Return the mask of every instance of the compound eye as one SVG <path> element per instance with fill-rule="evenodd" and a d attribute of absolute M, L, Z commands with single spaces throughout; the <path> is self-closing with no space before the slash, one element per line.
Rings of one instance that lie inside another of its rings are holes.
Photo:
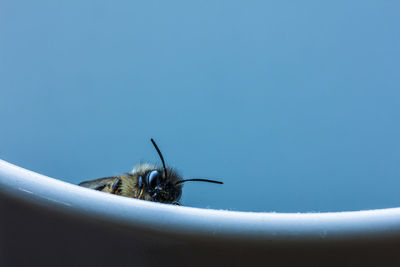
<path fill-rule="evenodd" d="M 146 175 L 147 184 L 152 188 L 154 189 L 160 182 L 161 179 L 160 174 L 158 171 L 152 171 Z"/>

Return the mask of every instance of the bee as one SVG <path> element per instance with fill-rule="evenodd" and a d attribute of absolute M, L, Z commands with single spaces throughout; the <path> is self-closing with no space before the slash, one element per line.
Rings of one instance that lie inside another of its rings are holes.
<path fill-rule="evenodd" d="M 170 204 L 181 205 L 179 201 L 181 196 L 183 183 L 191 181 L 209 182 L 210 183 L 223 184 L 223 182 L 206 179 L 183 179 L 176 171 L 169 167 L 166 167 L 163 156 L 155 141 L 151 137 L 151 141 L 159 156 L 162 163 L 162 167 L 145 163 L 146 164 L 140 164 L 133 169 L 132 172 L 120 175 L 81 182 L 79 186 L 90 188 L 95 190 L 117 195 L 139 199 Z"/>

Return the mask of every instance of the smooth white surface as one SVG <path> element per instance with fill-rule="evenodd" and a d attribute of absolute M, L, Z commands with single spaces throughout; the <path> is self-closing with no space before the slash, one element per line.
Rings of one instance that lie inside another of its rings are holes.
<path fill-rule="evenodd" d="M 4 161 L 0 160 L 0 192 L 4 194 L 40 205 L 44 205 L 81 216 L 95 217 L 107 221 L 129 227 L 183 235 L 219 238 L 244 239 L 251 241 L 275 240 L 279 241 L 324 240 L 358 239 L 376 237 L 394 236 L 400 234 L 400 208 L 346 212 L 322 213 L 261 213 L 203 209 L 162 204 L 116 196 L 84 188 L 29 171 Z"/>

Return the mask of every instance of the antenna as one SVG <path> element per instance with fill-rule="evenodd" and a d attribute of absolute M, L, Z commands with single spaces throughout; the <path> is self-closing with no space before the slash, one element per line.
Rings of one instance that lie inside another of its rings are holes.
<path fill-rule="evenodd" d="M 219 184 L 223 184 L 223 182 L 213 180 L 205 179 L 183 179 L 185 180 L 180 180 L 175 183 L 175 185 L 177 185 L 185 182 L 192 181 L 197 181 L 206 182 Z"/>
<path fill-rule="evenodd" d="M 155 142 L 153 138 L 151 138 L 151 141 L 156 150 L 159 155 L 160 158 L 162 162 L 164 171 L 165 179 L 167 178 L 167 172 L 164 159 L 162 154 L 160 150 Z"/>

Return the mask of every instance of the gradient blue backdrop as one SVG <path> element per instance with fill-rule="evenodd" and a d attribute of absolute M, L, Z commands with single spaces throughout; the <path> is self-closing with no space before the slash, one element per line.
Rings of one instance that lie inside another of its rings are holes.
<path fill-rule="evenodd" d="M 183 203 L 190 206 L 257 211 L 325 211 L 352 210 L 400 206 L 400 128 L 399 124 L 400 100 L 400 5 L 398 1 L 277 1 L 273 3 L 266 1 L 0 1 L 0 158 L 29 169 L 73 183 L 83 180 L 113 175 L 128 171 L 140 161 L 159 162 L 158 157 L 149 140 L 151 136 L 157 140 L 168 164 L 178 168 L 186 177 L 219 178 L 226 182 L 223 186 L 201 183 L 185 184 Z"/>

